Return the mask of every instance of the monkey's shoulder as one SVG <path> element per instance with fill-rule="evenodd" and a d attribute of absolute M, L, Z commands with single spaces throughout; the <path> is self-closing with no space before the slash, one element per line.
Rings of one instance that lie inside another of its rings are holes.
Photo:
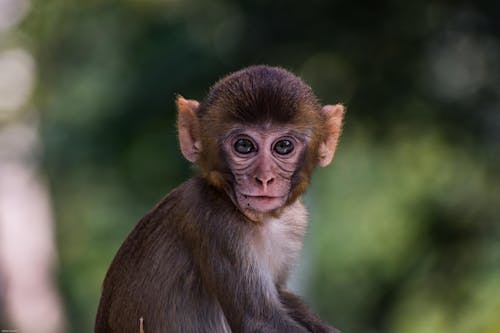
<path fill-rule="evenodd" d="M 209 184 L 207 181 L 200 177 L 193 177 L 176 187 L 156 204 L 137 224 L 129 236 L 126 242 L 138 242 L 150 244 L 155 244 L 159 241 L 171 240 L 173 238 L 183 238 L 187 235 L 192 235 L 194 229 L 198 229 L 203 226 L 208 227 L 212 224 L 217 224 L 222 219 L 241 219 L 237 210 L 226 195 Z"/>
<path fill-rule="evenodd" d="M 164 197 L 142 218 L 140 222 L 146 222 L 180 220 L 189 220 L 188 216 L 197 213 L 206 213 L 212 210 L 228 209 L 232 211 L 234 207 L 226 196 L 221 192 L 210 185 L 207 181 L 200 177 L 193 177 L 179 185 Z"/>
<path fill-rule="evenodd" d="M 217 215 L 223 216 L 225 211 L 230 211 L 234 208 L 224 199 L 222 195 L 212 188 L 202 179 L 198 177 L 193 177 L 175 188 L 162 199 L 147 213 L 139 221 L 122 244 L 113 261 L 112 267 L 120 267 L 119 271 L 126 270 L 135 270 L 148 260 L 160 261 L 174 253 L 181 255 L 189 256 L 193 244 L 199 243 L 199 237 L 207 237 L 211 234 L 218 232 L 215 227 L 215 222 L 211 228 L 210 219 Z"/>
<path fill-rule="evenodd" d="M 178 225 L 180 220 L 186 223 L 207 223 L 216 217 L 218 221 L 223 216 L 230 217 L 234 219 L 241 218 L 239 212 L 226 194 L 222 191 L 214 187 L 201 177 L 197 176 L 190 179 L 181 184 L 164 197 L 155 207 L 151 213 L 155 215 L 167 223 L 172 222 Z"/>

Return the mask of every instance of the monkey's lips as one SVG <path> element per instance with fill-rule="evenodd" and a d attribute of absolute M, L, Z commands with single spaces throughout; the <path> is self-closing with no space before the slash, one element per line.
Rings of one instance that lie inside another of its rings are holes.
<path fill-rule="evenodd" d="M 240 205 L 244 210 L 248 209 L 264 213 L 269 212 L 278 208 L 282 207 L 285 201 L 285 196 L 277 196 L 255 195 L 242 195 L 238 199 Z"/>

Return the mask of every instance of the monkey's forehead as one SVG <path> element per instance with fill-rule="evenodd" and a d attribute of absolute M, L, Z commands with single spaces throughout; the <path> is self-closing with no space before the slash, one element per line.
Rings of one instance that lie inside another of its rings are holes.
<path fill-rule="evenodd" d="M 310 127 L 301 127 L 286 125 L 275 124 L 271 123 L 255 124 L 234 123 L 222 128 L 222 131 L 225 135 L 225 137 L 233 137 L 245 134 L 255 134 L 261 136 L 281 136 L 288 136 L 293 137 L 305 142 L 309 141 L 313 134 L 314 129 Z"/>
<path fill-rule="evenodd" d="M 253 104 L 245 103 L 241 104 L 231 103 L 222 103 L 213 105 L 203 114 L 199 117 L 201 130 L 210 134 L 218 136 L 223 132 L 227 132 L 231 131 L 236 127 L 241 129 L 251 128 L 265 132 L 271 130 L 283 131 L 293 129 L 305 136 L 309 136 L 315 133 L 319 134 L 322 133 L 325 123 L 324 115 L 319 107 L 306 104 L 266 103 L 260 103 L 254 101 Z"/>

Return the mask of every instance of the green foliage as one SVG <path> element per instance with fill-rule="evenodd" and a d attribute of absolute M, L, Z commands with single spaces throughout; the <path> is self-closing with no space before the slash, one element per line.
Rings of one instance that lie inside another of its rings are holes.
<path fill-rule="evenodd" d="M 321 172 L 314 187 L 315 218 L 313 255 L 317 269 L 312 282 L 313 300 L 324 315 L 332 319 L 339 318 L 340 325 L 354 332 L 366 330 L 365 324 L 370 321 L 374 327 L 381 326 L 385 332 L 447 332 L 494 331 L 500 329 L 494 312 L 500 310 L 498 301 L 485 299 L 479 296 L 485 287 L 493 295 L 500 295 L 498 263 L 500 248 L 496 243 L 500 233 L 490 214 L 498 214 L 497 204 L 500 200 L 498 179 L 488 179 L 484 164 L 445 143 L 431 129 L 428 134 L 415 134 L 408 130 L 408 137 L 390 139 L 392 143 L 381 146 L 373 145 L 367 137 L 346 135 L 332 170 Z M 477 304 L 492 310 L 491 317 L 477 319 Z"/>
<path fill-rule="evenodd" d="M 344 102 L 348 107 L 345 131 L 332 167 L 317 171 L 309 195 L 312 222 L 308 246 L 310 250 L 306 283 L 307 297 L 320 314 L 346 332 L 402 332 L 409 333 L 454 332 L 500 332 L 500 190 L 500 127 L 498 87 L 500 83 L 499 5 L 486 1 L 454 6 L 440 1 L 404 3 L 385 1 L 365 5 L 344 1 L 238 1 L 75 1 L 49 0 L 35 2 L 23 27 L 38 60 L 39 80 L 35 104 L 42 114 L 43 164 L 51 185 L 58 224 L 58 246 L 60 253 L 60 281 L 73 333 L 91 331 L 102 280 L 114 253 L 138 219 L 159 199 L 192 173 L 179 153 L 176 142 L 174 96 L 178 93 L 201 100 L 209 85 L 228 72 L 250 64 L 266 63 L 290 68 L 310 83 L 323 101 L 331 103 Z"/>

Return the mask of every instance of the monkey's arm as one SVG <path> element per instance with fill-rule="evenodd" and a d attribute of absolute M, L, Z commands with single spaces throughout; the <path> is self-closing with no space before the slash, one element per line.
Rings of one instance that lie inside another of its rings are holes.
<path fill-rule="evenodd" d="M 312 312 L 306 304 L 297 296 L 290 292 L 285 289 L 280 289 L 279 293 L 282 304 L 283 303 L 291 317 L 305 327 L 311 332 L 316 333 L 321 333 L 325 332 L 332 333 L 341 333 L 340 331 L 328 325 L 324 322 L 316 315 Z"/>

